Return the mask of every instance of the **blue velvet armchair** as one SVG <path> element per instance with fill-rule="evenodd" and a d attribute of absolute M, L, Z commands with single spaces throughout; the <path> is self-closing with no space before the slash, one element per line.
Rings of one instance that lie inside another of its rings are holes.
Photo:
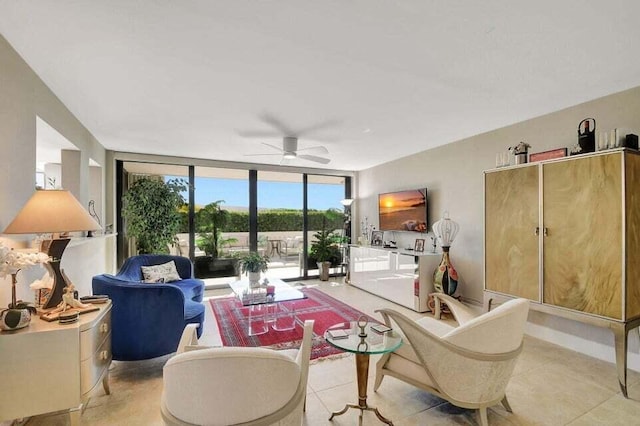
<path fill-rule="evenodd" d="M 125 361 L 148 359 L 175 352 L 185 326 L 192 323 L 199 324 L 197 335 L 201 337 L 205 312 L 203 302 L 204 282 L 193 277 L 193 266 L 189 258 L 167 255 L 138 255 L 127 259 L 116 276 L 105 274 L 94 277 L 92 283 L 93 294 L 107 294 L 113 302 L 112 315 L 112 349 L 113 359 Z M 177 271 L 182 280 L 165 283 L 144 283 L 140 266 L 151 266 L 175 261 Z"/>

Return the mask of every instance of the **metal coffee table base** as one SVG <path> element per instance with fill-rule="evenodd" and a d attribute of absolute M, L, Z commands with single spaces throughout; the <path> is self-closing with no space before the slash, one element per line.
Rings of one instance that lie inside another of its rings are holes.
<path fill-rule="evenodd" d="M 362 354 L 356 353 L 355 356 L 357 374 L 358 394 L 358 404 L 346 404 L 342 410 L 332 413 L 329 419 L 330 422 L 335 416 L 338 416 L 344 414 L 351 408 L 360 410 L 359 425 L 362 426 L 364 411 L 370 411 L 374 412 L 379 420 L 385 424 L 393 426 L 393 423 L 382 415 L 377 408 L 367 406 L 367 395 L 369 361 L 370 357 L 369 354 Z"/>

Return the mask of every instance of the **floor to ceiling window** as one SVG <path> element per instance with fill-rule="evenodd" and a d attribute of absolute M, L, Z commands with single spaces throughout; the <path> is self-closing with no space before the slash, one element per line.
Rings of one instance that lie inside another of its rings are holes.
<path fill-rule="evenodd" d="M 237 277 L 237 261 L 242 254 L 248 252 L 250 240 L 249 229 L 249 174 L 246 170 L 206 167 L 197 166 L 195 170 L 194 184 L 195 204 L 194 208 L 195 216 L 195 247 L 193 255 L 196 277 L 210 279 L 210 282 L 226 282 L 228 277 Z"/>
<path fill-rule="evenodd" d="M 298 173 L 268 172 L 258 171 L 257 194 L 258 251 L 269 256 L 269 270 L 266 276 L 283 279 L 303 276 L 300 257 L 303 249 L 303 175 Z"/>
<path fill-rule="evenodd" d="M 342 268 L 345 233 L 344 225 L 345 217 L 341 200 L 349 193 L 350 177 L 298 173 L 151 163 L 132 161 L 116 161 L 117 186 L 118 262 L 138 253 L 138 246 L 130 231 L 122 214 L 123 196 L 139 179 L 148 179 L 167 184 L 179 182 L 183 202 L 177 209 L 180 220 L 173 240 L 161 250 L 193 259 L 196 276 L 206 280 L 206 284 L 225 284 L 238 276 L 237 259 L 253 249 L 270 257 L 268 278 L 294 279 L 318 275 L 316 260 L 311 254 L 316 233 L 324 228 L 330 235 L 332 244 L 339 253 L 331 259 L 332 265 L 331 273 L 345 272 Z"/>
<path fill-rule="evenodd" d="M 344 254 L 343 248 L 347 237 L 344 227 L 345 219 L 344 208 L 341 202 L 345 197 L 345 177 L 314 175 L 307 175 L 307 208 L 309 243 L 308 270 L 308 276 L 314 277 L 319 275 L 317 260 L 314 256 L 313 246 L 319 236 L 318 232 L 323 230 L 329 233 L 328 237 L 331 243 L 329 260 L 331 264 L 330 273 L 334 274 L 340 272 Z"/>

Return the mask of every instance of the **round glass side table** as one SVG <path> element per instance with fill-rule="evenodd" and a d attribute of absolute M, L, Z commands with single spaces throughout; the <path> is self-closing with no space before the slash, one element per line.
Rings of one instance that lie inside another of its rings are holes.
<path fill-rule="evenodd" d="M 357 321 L 334 324 L 325 331 L 324 338 L 329 344 L 339 349 L 355 354 L 358 391 L 358 404 L 346 404 L 342 410 L 332 413 L 329 419 L 330 421 L 336 416 L 342 415 L 352 408 L 360 410 L 359 422 L 361 425 L 364 411 L 373 411 L 379 420 L 389 425 L 394 424 L 382 415 L 377 408 L 368 406 L 367 401 L 368 372 L 370 355 L 391 352 L 401 346 L 402 342 L 401 336 L 393 330 L 382 333 L 378 333 L 370 329 L 378 324 L 367 323 L 364 327 L 364 336 L 361 332 L 362 330 Z"/>

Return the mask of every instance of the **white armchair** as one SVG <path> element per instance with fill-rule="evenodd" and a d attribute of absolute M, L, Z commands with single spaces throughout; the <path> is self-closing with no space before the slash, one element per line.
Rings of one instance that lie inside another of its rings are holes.
<path fill-rule="evenodd" d="M 305 321 L 303 340 L 299 350 L 278 351 L 262 348 L 229 347 L 205 348 L 198 346 L 193 327 L 186 327 L 176 355 L 165 364 L 163 378 L 164 386 L 161 405 L 162 415 L 166 425 L 244 425 L 248 426 L 277 425 L 282 426 L 301 425 L 305 402 L 313 325 L 313 321 Z"/>
<path fill-rule="evenodd" d="M 430 317 L 414 321 L 393 310 L 379 310 L 388 326 L 392 326 L 391 320 L 396 323 L 406 338 L 404 344 L 394 352 L 383 355 L 377 364 L 374 390 L 378 389 L 385 375 L 389 375 L 425 390 L 463 408 L 478 409 L 480 425 L 488 426 L 487 408 L 501 402 L 507 410 L 511 410 L 504 391 L 514 369 L 517 357 L 521 351 L 525 325 L 530 303 L 524 299 L 512 300 L 478 317 L 458 301 L 445 295 L 438 294 L 436 300 L 437 308 L 441 302 L 447 305 L 458 322 L 457 327 Z"/>

